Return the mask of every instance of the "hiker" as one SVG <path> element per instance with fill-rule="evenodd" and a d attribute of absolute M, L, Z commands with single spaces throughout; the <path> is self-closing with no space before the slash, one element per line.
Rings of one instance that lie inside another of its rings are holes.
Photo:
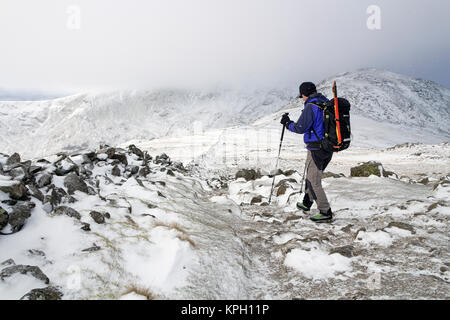
<path fill-rule="evenodd" d="M 303 201 L 297 203 L 297 207 L 305 212 L 309 212 L 314 201 L 315 201 L 320 213 L 310 218 L 315 222 L 330 222 L 332 219 L 332 211 L 326 195 L 322 187 L 321 181 L 323 172 L 331 160 L 333 153 L 322 149 L 320 142 L 324 136 L 323 112 L 315 103 L 323 103 L 329 100 L 320 93 L 317 93 L 316 86 L 310 82 L 301 83 L 300 90 L 300 96 L 306 104 L 300 117 L 297 122 L 291 121 L 287 114 L 283 115 L 281 122 L 289 131 L 299 134 L 304 134 L 304 141 L 306 145 L 307 152 L 306 167 L 306 180 L 305 195 Z"/>

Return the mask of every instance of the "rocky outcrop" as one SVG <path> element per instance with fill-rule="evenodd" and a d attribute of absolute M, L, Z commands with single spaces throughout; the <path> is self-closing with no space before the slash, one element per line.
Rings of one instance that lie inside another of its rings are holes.
<path fill-rule="evenodd" d="M 3 269 L 0 273 L 0 279 L 3 280 L 13 275 L 18 273 L 23 274 L 28 274 L 34 277 L 39 280 L 43 281 L 46 285 L 50 282 L 49 278 L 42 272 L 40 268 L 36 266 L 24 265 L 14 265 Z"/>
<path fill-rule="evenodd" d="M 391 176 L 396 174 L 393 172 L 384 170 L 382 164 L 378 162 L 371 161 L 362 164 L 358 166 L 351 168 L 351 177 L 368 177 L 372 175 L 387 177 Z"/>
<path fill-rule="evenodd" d="M 73 173 L 69 175 L 64 179 L 64 185 L 67 189 L 67 191 L 69 195 L 73 195 L 76 191 L 80 191 L 87 194 L 89 192 L 87 184 L 78 176 Z"/>
<path fill-rule="evenodd" d="M 20 300 L 59 300 L 63 297 L 63 293 L 57 288 L 52 286 L 48 286 L 50 287 L 34 289 L 29 292 L 23 296 Z"/>
<path fill-rule="evenodd" d="M 242 170 L 238 170 L 235 176 L 235 179 L 242 178 L 243 178 L 247 181 L 255 180 L 261 178 L 262 176 L 260 172 L 253 169 L 240 169 Z"/>

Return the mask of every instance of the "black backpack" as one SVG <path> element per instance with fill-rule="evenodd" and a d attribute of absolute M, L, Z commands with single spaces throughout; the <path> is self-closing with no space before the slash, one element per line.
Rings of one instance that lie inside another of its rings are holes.
<path fill-rule="evenodd" d="M 351 106 L 348 100 L 342 98 L 338 98 L 337 95 L 336 80 L 333 86 L 334 99 L 323 103 L 315 104 L 317 106 L 323 111 L 324 131 L 324 137 L 321 141 L 321 149 L 331 152 L 339 152 L 345 150 L 350 146 L 351 140 L 350 112 Z M 318 138 L 317 134 L 313 128 L 314 133 Z"/>

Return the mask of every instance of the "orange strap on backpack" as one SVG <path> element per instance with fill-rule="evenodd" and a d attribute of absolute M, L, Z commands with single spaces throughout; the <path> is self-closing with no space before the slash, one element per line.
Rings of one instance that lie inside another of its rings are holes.
<path fill-rule="evenodd" d="M 334 146 L 334 148 L 339 149 L 342 142 L 341 131 L 340 126 L 339 109 L 337 91 L 337 85 L 335 80 L 333 86 L 333 92 L 335 105 L 335 109 L 336 127 L 336 132 L 339 146 Z"/>

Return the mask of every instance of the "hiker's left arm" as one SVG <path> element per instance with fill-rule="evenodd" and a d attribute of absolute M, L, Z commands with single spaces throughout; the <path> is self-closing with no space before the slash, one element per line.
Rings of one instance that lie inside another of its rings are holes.
<path fill-rule="evenodd" d="M 297 122 L 293 122 L 289 125 L 288 129 L 292 132 L 300 134 L 304 134 L 310 126 L 313 121 L 314 116 L 311 104 L 306 104 L 305 108 L 302 113 Z"/>

